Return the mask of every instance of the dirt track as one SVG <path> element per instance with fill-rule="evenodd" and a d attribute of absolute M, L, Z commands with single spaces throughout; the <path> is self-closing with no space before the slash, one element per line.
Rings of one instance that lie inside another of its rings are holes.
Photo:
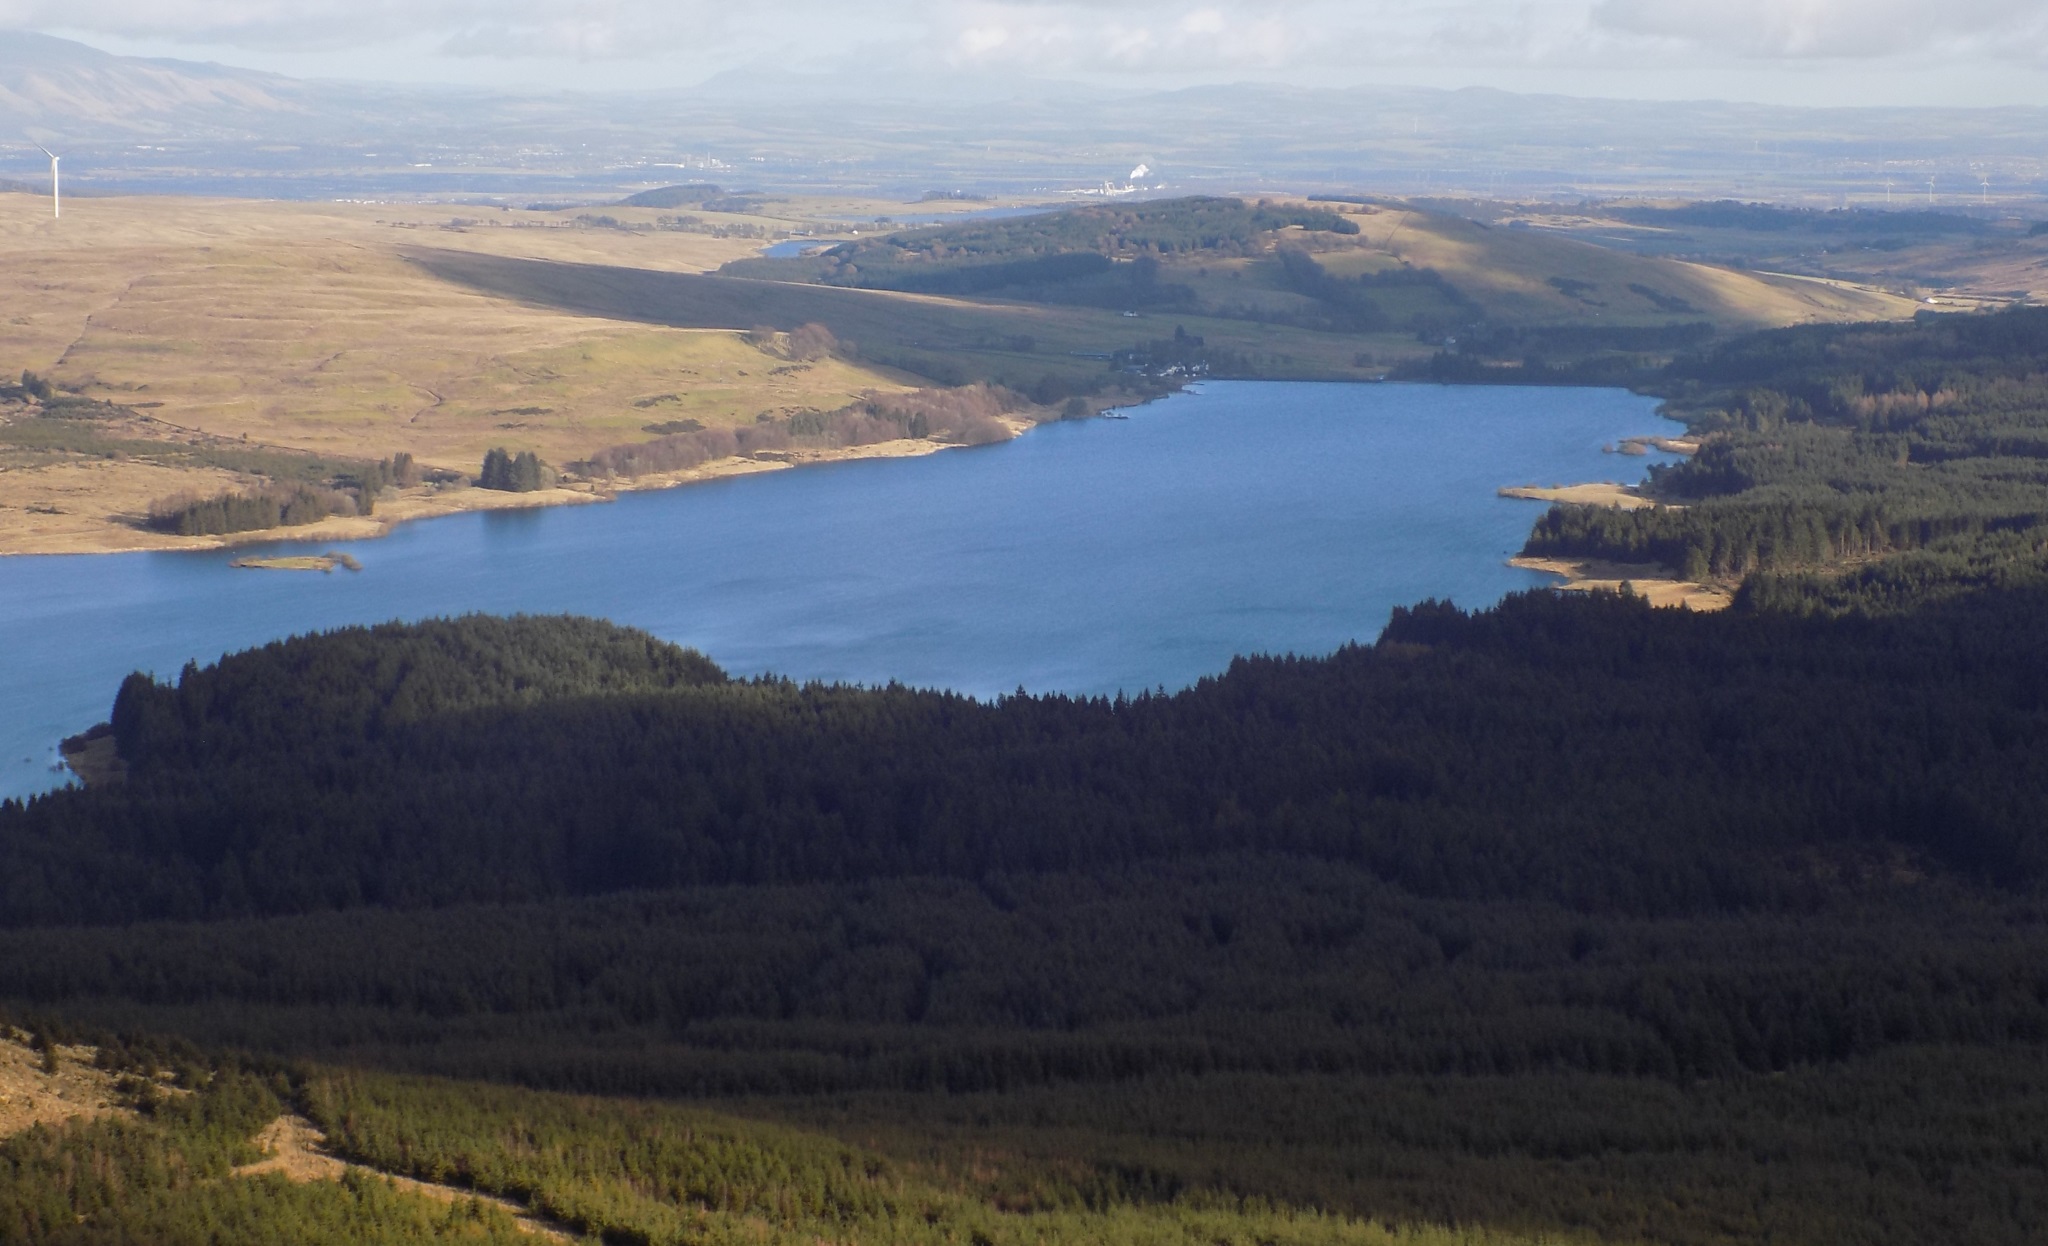
<path fill-rule="evenodd" d="M 93 1066 L 96 1048 L 84 1046 L 58 1046 L 56 1073 L 45 1072 L 42 1054 L 21 1041 L 26 1035 L 0 1035 L 0 1139 L 39 1125 L 57 1126 L 67 1121 L 111 1115 L 137 1115 L 119 1102 L 112 1075 Z M 553 1241 L 572 1242 L 576 1236 L 564 1227 L 545 1220 L 513 1200 L 381 1172 L 345 1162 L 327 1151 L 325 1136 L 314 1123 L 293 1113 L 272 1120 L 253 1140 L 267 1158 L 236 1169 L 234 1175 L 247 1178 L 276 1172 L 292 1182 L 338 1180 L 352 1168 L 387 1180 L 401 1190 L 448 1204 L 471 1200 L 507 1211 L 524 1231 Z"/>
<path fill-rule="evenodd" d="M 276 1173 L 295 1183 L 340 1179 L 350 1169 L 382 1177 L 396 1188 L 445 1203 L 472 1201 L 503 1210 L 512 1216 L 523 1231 L 555 1241 L 570 1242 L 576 1239 L 570 1231 L 531 1213 L 523 1204 L 495 1196 L 385 1173 L 345 1162 L 327 1151 L 325 1136 L 313 1122 L 296 1114 L 280 1116 L 257 1135 L 255 1141 L 267 1154 L 266 1159 L 235 1169 L 235 1175 L 245 1177 Z"/>

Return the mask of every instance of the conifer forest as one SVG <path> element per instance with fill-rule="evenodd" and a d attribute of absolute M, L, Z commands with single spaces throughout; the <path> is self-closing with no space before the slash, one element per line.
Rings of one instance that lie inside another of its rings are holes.
<path fill-rule="evenodd" d="M 1557 506 L 1534 523 L 1526 553 L 1627 562 L 1735 590 L 1726 612 L 1655 608 L 1631 593 L 1525 592 L 1481 610 L 1428 600 L 1398 610 L 1378 637 L 1318 657 L 1244 657 L 1187 689 L 1111 699 L 1021 694 L 985 702 L 942 691 L 733 678 L 701 654 L 593 618 L 468 616 L 307 634 L 106 690 L 117 775 L 0 807 L 0 1003 L 11 1031 L 58 1062 L 91 1047 L 123 1110 L 0 1140 L 0 1241 L 518 1241 L 539 1232 L 603 1242 L 1871 1244 L 2040 1242 L 2048 1198 L 2048 311 L 2022 309 L 1888 324 L 1812 325 L 1695 342 L 1630 374 L 1701 440 L 1697 455 L 1654 472 L 1640 510 Z M 260 1159 L 259 1130 L 302 1116 L 347 1173 L 327 1183 L 233 1173 Z M 826 255 L 824 280 L 898 287 L 895 255 L 862 245 Z M 489 488 L 540 488 L 546 465 L 494 451 Z M 1245 226 L 1205 206 L 1175 231 Z M 1008 256 L 1039 226 L 989 227 Z M 495 1201 L 424 1199 L 397 1178 Z M 965 260 L 931 281 L 979 280 Z"/>

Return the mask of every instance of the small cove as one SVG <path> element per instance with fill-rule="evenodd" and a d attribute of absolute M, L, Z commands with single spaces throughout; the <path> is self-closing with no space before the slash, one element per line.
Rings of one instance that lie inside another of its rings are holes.
<path fill-rule="evenodd" d="M 809 252 L 827 249 L 840 244 L 845 239 L 804 237 L 789 239 L 768 245 L 759 252 L 762 257 L 774 259 L 781 258 L 797 258 Z"/>
<path fill-rule="evenodd" d="M 473 611 L 588 614 L 610 618 L 703 650 L 735 674 L 948 687 L 982 697 L 1019 689 L 1095 694 L 1184 686 L 1247 652 L 1319 653 L 1376 636 L 1393 606 L 1433 596 L 1476 607 L 1552 579 L 1508 566 L 1541 506 L 1495 496 L 1501 485 L 1638 479 L 1652 460 L 1600 453 L 1623 437 L 1673 434 L 1652 400 L 1620 390 L 1214 382 L 1113 419 L 1045 426 L 1009 443 L 917 458 L 847 462 L 623 496 L 610 505 L 467 514 L 404 526 L 376 542 L 275 544 L 196 553 L 0 558 L 0 797 L 52 787 L 56 739 L 103 719 L 122 676 L 138 668 L 171 679 L 184 664 L 285 636 L 342 625 Z M 326 574 L 233 568 L 235 558 L 317 554 L 345 549 L 364 569 Z"/>

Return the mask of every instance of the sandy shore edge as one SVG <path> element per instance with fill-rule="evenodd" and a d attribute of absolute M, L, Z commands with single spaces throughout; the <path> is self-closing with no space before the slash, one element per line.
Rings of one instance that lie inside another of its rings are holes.
<path fill-rule="evenodd" d="M 1731 605 L 1734 595 L 1725 588 L 1671 578 L 1667 569 L 1656 564 L 1632 564 L 1587 560 L 1517 557 L 1509 560 L 1510 566 L 1560 576 L 1563 582 L 1553 586 L 1563 591 L 1594 591 L 1619 592 L 1626 583 L 1633 592 L 1656 606 L 1676 606 L 1699 611 L 1719 611 Z"/>
<path fill-rule="evenodd" d="M 561 487 L 521 493 L 482 489 L 417 487 L 380 501 L 373 516 L 332 517 L 312 524 L 204 537 L 182 537 L 148 532 L 113 517 L 60 532 L 0 531 L 0 557 L 210 550 L 284 542 L 346 542 L 382 537 L 404 523 L 464 513 L 607 502 L 622 494 L 817 464 L 871 459 L 916 457 L 964 446 L 926 440 L 900 440 L 855 447 L 772 452 L 773 457 L 720 459 L 688 470 L 600 482 L 576 480 Z M 1030 421 L 1006 420 L 1014 437 L 1036 426 Z"/>
<path fill-rule="evenodd" d="M 1496 491 L 1499 497 L 1588 506 L 1603 506 L 1629 510 L 1655 508 L 1659 503 L 1641 495 L 1637 487 L 1613 482 L 1592 482 L 1571 485 L 1535 486 L 1504 486 Z"/>

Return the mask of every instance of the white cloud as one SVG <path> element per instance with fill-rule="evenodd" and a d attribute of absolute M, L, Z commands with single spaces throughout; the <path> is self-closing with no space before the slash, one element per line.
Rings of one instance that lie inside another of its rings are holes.
<path fill-rule="evenodd" d="M 1568 25 L 1583 27 L 1586 0 L 1470 0 L 1442 5 L 1413 0 L 889 0 L 852 9 L 822 0 L 758 0 L 729 22 L 734 6 L 713 0 L 213 0 L 0 0 L 0 28 L 55 29 L 110 38 L 291 51 L 432 41 L 452 55 L 583 58 L 715 54 L 726 45 L 762 46 L 776 36 L 796 45 L 831 40 L 857 47 L 880 28 L 956 60 L 1027 66 L 1037 71 L 1064 64 L 1174 73 L 1201 68 L 1274 67 L 1302 57 L 1427 55 L 1433 45 L 1471 42 L 1436 37 L 1504 17 L 1512 23 L 1528 12 L 1562 13 Z"/>
<path fill-rule="evenodd" d="M 721 35 L 728 6 L 707 0 L 369 0 L 0 0 L 0 28 L 62 30 L 129 40 L 158 40 L 202 45 L 297 51 L 439 40 L 452 54 L 563 57 L 658 55 Z M 817 17 L 824 5 L 785 1 L 775 6 L 795 17 Z"/>
<path fill-rule="evenodd" d="M 645 85 L 696 80 L 736 66 L 826 69 L 868 76 L 913 74 L 942 66 L 998 83 L 1007 75 L 1180 84 L 1253 78 L 1324 86 L 1396 82 L 1449 86 L 1494 85 L 1569 93 L 1727 94 L 1818 102 L 1854 88 L 1868 102 L 1885 80 L 1814 68 L 1852 59 L 1910 69 L 1935 98 L 1956 98 L 2005 73 L 2003 95 L 2021 99 L 2048 74 L 2048 0 L 875 0 L 855 6 L 824 0 L 755 0 L 743 8 L 724 0 L 0 0 L 0 28 L 53 30 L 131 52 L 208 57 L 304 75 L 431 77 L 521 85 Z"/>
<path fill-rule="evenodd" d="M 1000 50 L 1011 38 L 1008 28 L 1000 25 L 981 25 L 971 27 L 961 32 L 956 43 L 956 49 L 961 59 L 980 60 Z"/>
<path fill-rule="evenodd" d="M 2019 51 L 2038 53 L 2048 44 L 2048 24 L 2039 0 L 1804 0 L 1600 0 L 1591 11 L 1595 24 L 1613 31 L 1674 40 L 1707 50 L 1751 58 L 1862 58 L 1935 55 L 1962 56 Z"/>
<path fill-rule="evenodd" d="M 1436 35 L 1462 6 L 1400 0 L 1341 3 L 1330 0 L 1227 0 L 1191 3 L 1162 0 L 934 0 L 919 7 L 919 17 L 956 65 L 978 64 L 1040 74 L 1110 72 L 1181 78 L 1241 74 L 1272 76 L 1295 66 L 1367 65 L 1429 56 L 1432 45 L 1448 46 Z M 1000 43 L 980 37 L 980 32 L 997 29 L 1006 33 Z M 1583 25 L 1583 3 L 1562 6 L 1580 13 L 1578 24 Z M 1472 7 L 1496 9 L 1502 5 L 1483 0 Z"/>

